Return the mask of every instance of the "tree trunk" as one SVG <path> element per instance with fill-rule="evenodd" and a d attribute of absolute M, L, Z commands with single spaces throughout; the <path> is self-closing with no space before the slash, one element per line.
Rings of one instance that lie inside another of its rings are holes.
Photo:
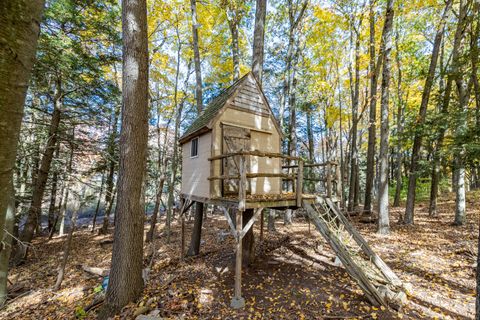
<path fill-rule="evenodd" d="M 404 222 L 406 224 L 414 224 L 414 211 L 416 192 L 416 184 L 418 165 L 420 158 L 420 153 L 423 137 L 423 124 L 424 126 L 426 116 L 428 103 L 433 82 L 441 44 L 445 30 L 445 22 L 449 12 L 452 0 L 448 0 L 439 25 L 434 41 L 432 54 L 429 69 L 423 90 L 421 103 L 415 127 L 420 129 L 416 131 L 412 149 L 407 198 Z"/>
<path fill-rule="evenodd" d="M 175 127 L 174 131 L 173 154 L 171 162 L 171 166 L 170 179 L 168 186 L 168 199 L 167 210 L 166 223 L 167 243 L 170 243 L 171 229 L 171 222 L 173 214 L 174 198 L 174 190 L 176 178 L 178 157 L 178 137 L 180 130 L 180 124 L 182 115 L 183 107 L 183 100 L 178 104 L 178 87 L 180 67 L 181 49 L 181 44 L 179 32 L 178 27 L 176 31 L 177 35 L 177 55 L 176 68 L 175 87 L 174 92 L 175 114 Z"/>
<path fill-rule="evenodd" d="M 8 276 L 9 262 L 10 256 L 12 249 L 13 232 L 15 221 L 15 196 L 14 192 L 13 181 L 10 183 L 9 198 L 10 204 L 7 206 L 5 219 L 3 239 L 2 238 L 3 248 L 0 252 L 0 307 L 4 306 L 7 298 L 8 290 L 7 292 Z"/>
<path fill-rule="evenodd" d="M 58 168 L 55 168 L 53 172 L 51 187 L 51 191 L 50 202 L 48 213 L 48 230 L 50 234 L 51 232 L 54 227 L 55 215 L 55 211 L 57 207 L 56 204 L 57 193 L 58 175 Z M 60 148 L 58 140 L 55 152 L 55 158 L 58 159 L 59 157 L 59 150 Z"/>
<path fill-rule="evenodd" d="M 248 266 L 253 264 L 255 259 L 255 243 L 253 229 L 253 224 L 245 235 L 242 240 L 242 262 L 244 266 Z M 254 209 L 246 209 L 243 213 L 242 223 L 242 227 L 245 227 L 246 225 L 254 215 Z"/>
<path fill-rule="evenodd" d="M 239 79 L 240 75 L 240 60 L 239 43 L 239 39 L 238 41 L 239 36 L 237 16 L 238 13 L 234 12 L 233 14 L 233 18 L 228 20 L 232 39 L 231 49 L 232 51 L 233 73 L 233 81 L 235 81 Z"/>
<path fill-rule="evenodd" d="M 0 239 L 3 239 L 3 233 L 6 214 L 11 202 L 9 190 L 12 179 L 15 162 L 26 93 L 32 68 L 34 63 L 42 13 L 44 5 L 44 0 L 20 0 L 16 1 L 0 1 L 0 37 L 2 44 L 0 48 L 0 101 Z"/>
<path fill-rule="evenodd" d="M 252 71 L 258 82 L 262 84 L 263 63 L 264 57 L 264 44 L 265 24 L 267 0 L 256 0 L 255 22 L 254 37 L 252 59 Z"/>
<path fill-rule="evenodd" d="M 102 227 L 99 231 L 100 234 L 106 234 L 108 230 L 110 219 L 111 210 L 113 205 L 114 197 L 114 179 L 116 168 L 116 144 L 118 120 L 120 111 L 120 107 L 115 106 L 112 114 L 111 131 L 108 140 L 107 152 L 109 163 L 108 173 L 106 181 L 105 206 L 104 218 Z"/>
<path fill-rule="evenodd" d="M 164 179 L 163 175 L 159 182 L 159 186 L 157 192 L 155 204 L 151 220 L 150 228 L 148 232 L 146 237 L 146 241 L 147 243 L 153 241 L 154 237 L 155 230 L 158 218 L 159 209 L 160 209 L 161 200 L 165 178 Z"/>
<path fill-rule="evenodd" d="M 273 209 L 268 209 L 268 216 L 267 227 L 269 232 L 273 232 L 276 231 L 275 224 L 275 210 Z"/>
<path fill-rule="evenodd" d="M 96 222 L 100 207 L 101 201 L 101 199 L 105 182 L 105 175 L 106 174 L 102 173 L 102 177 L 101 181 L 100 190 L 99 190 L 97 202 L 93 219 L 92 224 L 92 228 L 91 232 L 94 233 L 96 225 Z"/>
<path fill-rule="evenodd" d="M 396 120 L 397 124 L 397 140 L 398 140 L 396 152 L 396 170 L 395 174 L 396 186 L 393 207 L 400 207 L 400 201 L 403 178 L 402 173 L 402 163 L 403 159 L 402 144 L 402 139 L 404 120 L 404 107 L 403 92 L 401 87 L 402 83 L 402 71 L 400 61 L 398 41 L 399 43 L 399 36 L 398 31 L 395 38 L 396 52 L 396 60 L 398 76 L 397 83 L 397 91 L 398 99 L 397 116 Z"/>
<path fill-rule="evenodd" d="M 148 84 L 147 9 L 145 0 L 122 0 L 123 63 L 123 75 L 122 94 L 123 98 L 120 143 L 120 159 L 116 213 L 116 219 L 110 276 L 106 297 L 106 302 L 99 317 L 105 319 L 117 312 L 128 303 L 138 298 L 142 291 L 144 283 L 142 277 L 143 255 L 143 232 L 144 226 L 143 183 L 146 164 L 148 132 Z"/>
<path fill-rule="evenodd" d="M 199 50 L 198 29 L 198 24 L 196 8 L 196 0 L 190 0 L 191 5 L 192 19 L 192 31 L 194 59 L 196 80 L 195 90 L 195 94 L 197 109 L 198 114 L 200 114 L 203 108 L 203 103 L 202 82 L 201 63 Z"/>
<path fill-rule="evenodd" d="M 71 182 L 72 168 L 74 153 L 74 147 L 72 143 L 71 145 L 71 151 L 69 161 L 67 166 L 67 170 L 66 175 L 64 179 L 65 180 L 64 195 L 62 196 L 63 202 L 64 203 L 60 202 L 60 210 L 59 214 L 60 218 L 60 222 L 59 235 L 63 236 L 65 232 L 65 219 L 67 212 L 67 206 L 69 198 L 70 186 Z"/>
<path fill-rule="evenodd" d="M 356 181 L 357 175 L 356 173 L 358 157 L 357 142 L 358 109 L 359 101 L 359 85 L 360 81 L 359 77 L 360 60 L 360 36 L 361 35 L 357 34 L 355 45 L 355 81 L 352 104 L 352 117 L 351 140 L 351 146 L 350 169 L 350 181 L 349 186 L 348 207 L 348 211 L 351 212 L 355 210 L 354 201 L 355 197 L 356 185 Z"/>
<path fill-rule="evenodd" d="M 62 107 L 62 94 L 61 83 L 59 79 L 57 79 L 55 89 L 56 91 L 54 101 L 54 108 L 48 134 L 48 138 L 44 153 L 42 157 L 40 166 L 35 186 L 33 191 L 31 203 L 27 215 L 25 226 L 20 238 L 25 243 L 31 243 L 36 228 L 39 223 L 38 218 L 41 213 L 41 207 L 45 189 L 49 174 L 58 136 L 57 135 L 61 119 Z M 19 259 L 25 259 L 27 252 L 24 257 L 16 257 Z"/>
<path fill-rule="evenodd" d="M 66 267 L 72 246 L 73 235 L 76 227 L 76 223 L 79 211 L 80 211 L 82 206 L 80 203 L 84 197 L 85 193 L 85 189 L 83 188 L 82 194 L 79 199 L 75 199 L 74 209 L 72 215 L 70 229 L 66 241 L 65 241 L 62 259 L 58 268 L 58 272 L 56 282 L 53 288 L 54 291 L 58 291 L 60 288 L 64 278 L 65 272 Z"/>
<path fill-rule="evenodd" d="M 369 69 L 370 75 L 370 96 L 368 136 L 367 161 L 365 193 L 364 210 L 364 214 L 371 214 L 372 206 L 372 192 L 374 179 L 375 167 L 374 167 L 376 136 L 376 117 L 377 83 L 377 76 L 375 66 L 375 27 L 374 0 L 370 0 L 370 45 L 369 49 L 370 55 Z"/>
<path fill-rule="evenodd" d="M 381 234 L 390 234 L 389 215 L 389 196 L 388 192 L 389 160 L 389 98 L 390 70 L 391 59 L 390 55 L 392 47 L 392 30 L 394 13 L 393 0 L 388 0 L 387 3 L 385 23 L 382 35 L 385 46 L 383 54 L 383 61 L 381 104 L 381 118 L 380 139 L 379 162 L 379 189 L 378 204 L 379 212 L 377 233 Z"/>
<path fill-rule="evenodd" d="M 203 220 L 204 208 L 204 204 L 200 202 L 197 202 L 196 205 L 195 209 L 194 228 L 193 226 L 191 241 L 189 249 L 187 253 L 187 256 L 195 256 L 199 254 L 201 241 L 201 235 Z"/>

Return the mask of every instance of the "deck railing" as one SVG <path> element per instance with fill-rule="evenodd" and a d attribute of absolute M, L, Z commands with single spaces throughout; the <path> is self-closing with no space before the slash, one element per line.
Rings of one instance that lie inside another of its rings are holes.
<path fill-rule="evenodd" d="M 257 150 L 255 151 L 241 151 L 213 156 L 207 160 L 212 161 L 224 160 L 231 157 L 239 159 L 238 164 L 238 174 L 226 175 L 210 176 L 208 180 L 239 180 L 238 191 L 239 211 L 245 211 L 247 185 L 248 179 L 263 177 L 270 178 L 282 178 L 282 193 L 285 186 L 286 191 L 294 192 L 297 206 L 301 207 L 306 181 L 313 182 L 314 188 L 310 192 L 318 192 L 316 186 L 316 182 L 323 182 L 323 189 L 328 197 L 335 195 L 340 198 L 341 194 L 339 181 L 340 172 L 336 162 L 330 161 L 323 163 L 304 163 L 303 158 L 278 153 L 262 152 Z M 247 157 L 249 156 L 268 158 L 279 158 L 286 163 L 280 168 L 286 172 L 277 173 L 265 172 L 247 172 Z M 303 170 L 306 168 L 310 169 L 307 171 Z M 318 169 L 322 169 L 320 173 Z"/>

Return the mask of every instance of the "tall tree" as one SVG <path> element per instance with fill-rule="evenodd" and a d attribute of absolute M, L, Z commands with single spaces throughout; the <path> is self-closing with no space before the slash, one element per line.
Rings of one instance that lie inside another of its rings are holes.
<path fill-rule="evenodd" d="M 200 114 L 203 108 L 202 78 L 201 65 L 200 54 L 199 49 L 198 26 L 197 12 L 196 1 L 198 0 L 190 0 L 191 5 L 192 33 L 192 44 L 194 55 L 194 64 L 196 80 L 195 87 L 195 94 L 197 109 L 198 114 Z"/>
<path fill-rule="evenodd" d="M 116 210 L 116 223 L 115 227 L 111 269 L 105 304 L 99 317 L 104 319 L 119 311 L 127 303 L 136 299 L 141 293 L 144 285 L 142 277 L 143 255 L 143 221 L 144 217 L 142 188 L 146 165 L 148 130 L 148 73 L 147 8 L 145 0 L 122 0 L 122 20 L 123 48 L 122 119 L 120 139 L 120 164 L 118 184 L 118 194 Z"/>
<path fill-rule="evenodd" d="M 455 204 L 455 212 L 454 225 L 464 225 L 466 218 L 466 167 L 465 163 L 466 149 L 464 136 L 467 131 L 467 110 L 470 97 L 470 90 L 471 86 L 465 78 L 470 76 L 465 68 L 465 64 L 462 64 L 453 75 L 457 90 L 458 102 L 458 124 L 455 130 L 454 168 L 456 172 L 455 178 L 455 191 L 456 195 Z M 471 20 L 469 13 L 471 8 L 472 0 L 460 0 L 460 6 L 459 19 L 458 23 L 462 28 L 462 39 L 468 25 Z M 460 40 L 460 52 L 464 53 L 464 42 Z M 453 61 L 451 63 L 460 64 L 460 61 Z"/>
<path fill-rule="evenodd" d="M 372 207 L 372 193 L 375 169 L 374 165 L 376 137 L 376 118 L 377 84 L 377 74 L 375 68 L 375 15 L 374 10 L 375 0 L 370 0 L 370 14 L 369 19 L 370 29 L 369 50 L 370 58 L 369 65 L 370 81 L 369 114 L 368 137 L 367 162 L 364 208 L 364 213 L 371 213 Z"/>
<path fill-rule="evenodd" d="M 383 62 L 381 103 L 381 120 L 380 139 L 379 162 L 379 197 L 378 202 L 379 214 L 377 232 L 381 234 L 387 234 L 390 232 L 389 219 L 389 199 L 388 188 L 389 166 L 389 95 L 390 73 L 391 59 L 390 55 L 392 47 L 392 30 L 394 13 L 393 0 L 388 0 L 387 3 L 385 23 L 382 36 L 384 45 L 383 58 Z"/>
<path fill-rule="evenodd" d="M 445 31 L 445 23 L 453 0 L 447 0 L 444 11 L 435 36 L 431 58 L 428 72 L 423 90 L 421 103 L 418 116 L 415 124 L 416 130 L 412 150 L 407 197 L 404 221 L 405 224 L 414 224 L 414 211 L 416 191 L 416 186 L 421 147 L 424 134 L 423 129 L 425 121 L 430 94 L 435 74 L 439 54 L 441 45 Z"/>
<path fill-rule="evenodd" d="M 0 82 L 0 239 L 3 238 L 5 218 L 7 210 L 11 202 L 12 192 L 9 193 L 12 182 L 21 123 L 28 84 L 35 58 L 40 23 L 44 5 L 44 0 L 19 0 L 17 1 L 1 1 L 0 6 L 0 20 L 2 27 L 0 31 Z"/>
<path fill-rule="evenodd" d="M 255 22 L 254 33 L 254 37 L 252 57 L 252 71 L 254 75 L 260 84 L 262 84 L 263 63 L 264 57 L 264 44 L 265 24 L 267 0 L 257 0 L 256 3 Z"/>

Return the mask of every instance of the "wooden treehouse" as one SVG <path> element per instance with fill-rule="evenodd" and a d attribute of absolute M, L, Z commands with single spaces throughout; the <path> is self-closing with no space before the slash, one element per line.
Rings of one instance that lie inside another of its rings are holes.
<path fill-rule="evenodd" d="M 373 251 L 340 211 L 337 204 L 341 192 L 339 183 L 340 171 L 335 162 L 317 164 L 304 162 L 301 158 L 282 154 L 281 149 L 282 134 L 279 125 L 259 84 L 252 73 L 248 73 L 213 99 L 203 112 L 186 131 L 179 141 L 182 147 L 182 181 L 181 196 L 183 204 L 181 214 L 195 202 L 215 205 L 222 208 L 236 242 L 235 289 L 231 304 L 235 309 L 245 306 L 241 291 L 242 254 L 251 254 L 252 250 L 241 245 L 250 234 L 253 240 L 253 224 L 262 213 L 264 208 L 281 209 L 291 209 L 304 208 L 309 218 L 331 246 L 349 274 L 361 287 L 372 304 L 397 307 L 405 297 L 402 283 L 389 267 Z"/>

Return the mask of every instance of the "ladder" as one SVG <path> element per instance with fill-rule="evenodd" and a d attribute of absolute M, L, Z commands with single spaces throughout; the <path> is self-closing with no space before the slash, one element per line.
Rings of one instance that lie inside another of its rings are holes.
<path fill-rule="evenodd" d="M 390 306 L 396 309 L 400 308 L 402 303 L 406 300 L 405 288 L 402 282 L 396 275 L 371 248 L 359 232 L 355 229 L 341 212 L 336 204 L 329 198 L 318 195 L 314 203 L 310 203 L 304 200 L 303 205 L 310 219 L 335 252 L 348 273 L 359 285 L 371 303 L 376 306 L 382 305 L 386 307 Z"/>

